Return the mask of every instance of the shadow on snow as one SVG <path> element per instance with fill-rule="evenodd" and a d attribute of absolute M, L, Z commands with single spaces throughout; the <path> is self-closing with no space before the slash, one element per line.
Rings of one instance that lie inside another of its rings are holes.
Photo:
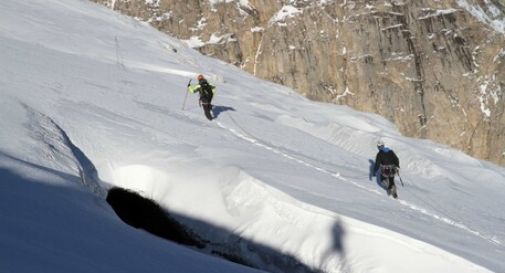
<path fill-rule="evenodd" d="M 103 242 L 107 232 L 97 225 L 94 215 L 71 215 L 85 209 L 89 201 L 101 203 L 99 199 L 88 191 L 79 190 L 81 178 L 22 160 L 0 152 L 0 158 L 25 166 L 37 172 L 46 173 L 63 180 L 74 182 L 77 187 L 59 186 L 50 182 L 34 180 L 27 178 L 8 168 L 0 166 L 0 207 L 12 207 L 15 203 L 17 207 L 0 217 L 11 220 L 5 222 L 28 230 L 29 237 L 37 238 L 50 244 L 50 240 L 67 241 L 76 247 L 94 249 L 97 242 Z M 319 269 L 309 267 L 290 254 L 281 252 L 269 246 L 244 238 L 233 232 L 206 222 L 162 209 L 158 204 L 131 191 L 119 188 L 112 188 L 108 193 L 106 200 L 122 221 L 134 227 L 145 230 L 159 237 L 195 248 L 202 252 L 218 256 L 233 262 L 259 269 L 272 272 L 307 273 L 324 272 Z M 332 247 L 323 254 L 323 261 L 336 255 L 340 256 L 339 267 L 345 266 L 345 262 L 343 238 L 345 233 L 341 221 L 336 221 L 332 229 L 333 237 Z M 35 221 L 42 216 L 46 218 L 38 226 L 59 227 L 59 231 L 45 235 L 38 227 L 22 226 L 18 221 L 25 222 L 27 218 Z M 26 272 L 15 253 L 2 251 L 12 261 L 7 266 Z M 119 263 L 121 261 L 105 257 L 99 253 L 88 253 L 92 259 L 101 264 Z M 98 238 L 79 236 L 83 229 L 88 230 Z M 56 259 L 49 252 L 38 257 L 49 260 Z M 196 229 L 213 235 L 204 238 L 196 233 Z M 69 257 L 64 263 L 70 265 L 81 264 Z M 84 264 L 79 272 L 90 272 L 91 268 Z M 7 244 L 21 249 L 25 248 L 14 241 Z M 64 224 L 70 216 L 72 224 Z M 41 211 L 51 211 L 42 215 Z M 20 219 L 20 214 L 26 215 Z"/>
<path fill-rule="evenodd" d="M 377 173 L 374 173 L 375 160 L 369 159 L 370 166 L 369 167 L 369 180 L 372 181 L 375 176 L 375 181 L 378 186 L 382 188 L 386 193 L 387 191 L 387 186 L 386 184 L 382 182 L 380 175 L 379 176 L 377 171 Z"/>
<path fill-rule="evenodd" d="M 212 110 L 213 117 L 216 118 L 223 112 L 230 111 L 236 111 L 233 107 L 225 106 L 213 105 Z"/>
<path fill-rule="evenodd" d="M 289 254 L 280 252 L 270 247 L 242 237 L 228 230 L 200 220 L 165 210 L 152 200 L 145 198 L 134 192 L 120 188 L 113 188 L 108 193 L 107 200 L 121 219 L 131 226 L 145 230 L 162 238 L 182 244 L 196 247 L 202 251 L 211 254 L 220 256 L 230 261 L 251 267 L 272 272 L 307 273 L 324 272 L 318 269 L 311 268 Z M 342 223 L 337 221 L 332 230 L 334 236 L 332 247 L 324 254 L 324 258 L 328 258 L 332 255 L 339 254 L 341 258 L 341 266 L 344 252 L 342 240 L 344 232 Z M 204 231 L 211 234 L 210 238 L 201 238 L 195 230 Z"/>

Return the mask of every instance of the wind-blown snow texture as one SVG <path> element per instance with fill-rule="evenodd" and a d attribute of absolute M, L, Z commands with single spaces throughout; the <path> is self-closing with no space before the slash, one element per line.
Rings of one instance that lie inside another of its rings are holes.
<path fill-rule="evenodd" d="M 106 190 L 114 186 L 135 190 L 174 212 L 207 223 L 294 257 L 309 267 L 327 272 L 505 272 L 505 169 L 472 158 L 458 151 L 428 141 L 402 137 L 389 121 L 375 115 L 357 112 L 347 107 L 310 102 L 289 89 L 256 79 L 234 67 L 203 56 L 148 26 L 85 1 L 69 0 L 2 0 L 0 4 L 0 151 L 0 272 L 251 272 L 255 271 L 159 239 L 124 225 L 104 201 Z M 404 187 L 399 186 L 400 200 L 391 199 L 370 176 L 370 162 L 376 155 L 375 143 L 381 137 L 400 157 Z M 189 95 L 183 112 L 186 83 L 198 73 L 204 74 L 219 88 L 214 102 L 215 121 L 207 121 L 198 105 L 196 96 Z M 201 237 L 213 239 L 213 231 L 194 226 Z"/>

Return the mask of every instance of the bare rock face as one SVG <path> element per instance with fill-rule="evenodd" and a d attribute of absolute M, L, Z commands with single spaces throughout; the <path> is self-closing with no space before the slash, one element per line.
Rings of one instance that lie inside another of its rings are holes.
<path fill-rule="evenodd" d="M 159 29 L 183 40 L 203 53 L 236 65 L 256 76 L 292 87 L 311 99 L 348 105 L 359 110 L 377 113 L 393 121 L 405 135 L 427 138 L 461 149 L 474 156 L 505 165 L 505 0 L 337 0 L 186 0 L 93 0 L 150 23 Z"/>

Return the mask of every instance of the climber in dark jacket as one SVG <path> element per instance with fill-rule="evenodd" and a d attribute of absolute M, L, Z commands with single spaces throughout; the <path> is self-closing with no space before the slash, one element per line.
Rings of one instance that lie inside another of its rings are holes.
<path fill-rule="evenodd" d="M 388 181 L 388 195 L 392 194 L 394 198 L 397 198 L 396 187 L 394 181 L 394 177 L 400 167 L 399 164 L 399 160 L 397 156 L 394 151 L 386 147 L 385 146 L 383 140 L 378 140 L 377 147 L 379 150 L 376 157 L 374 169 L 374 174 L 377 174 L 378 171 L 380 171 L 380 181 Z"/>
<path fill-rule="evenodd" d="M 195 85 L 188 84 L 188 92 L 194 93 L 199 92 L 200 96 L 199 101 L 200 106 L 202 106 L 204 110 L 205 115 L 210 121 L 213 118 L 211 114 L 212 106 L 211 102 L 215 92 L 216 87 L 208 83 L 206 79 L 205 79 L 203 75 L 198 75 L 196 79 L 200 82 L 199 83 Z"/>

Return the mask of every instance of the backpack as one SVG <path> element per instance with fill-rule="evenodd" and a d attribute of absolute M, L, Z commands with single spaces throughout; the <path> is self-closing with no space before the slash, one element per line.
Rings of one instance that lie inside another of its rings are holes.
<path fill-rule="evenodd" d="M 200 82 L 201 90 L 201 97 L 206 99 L 211 100 L 213 96 L 212 86 L 206 81 L 205 81 L 201 83 Z"/>

